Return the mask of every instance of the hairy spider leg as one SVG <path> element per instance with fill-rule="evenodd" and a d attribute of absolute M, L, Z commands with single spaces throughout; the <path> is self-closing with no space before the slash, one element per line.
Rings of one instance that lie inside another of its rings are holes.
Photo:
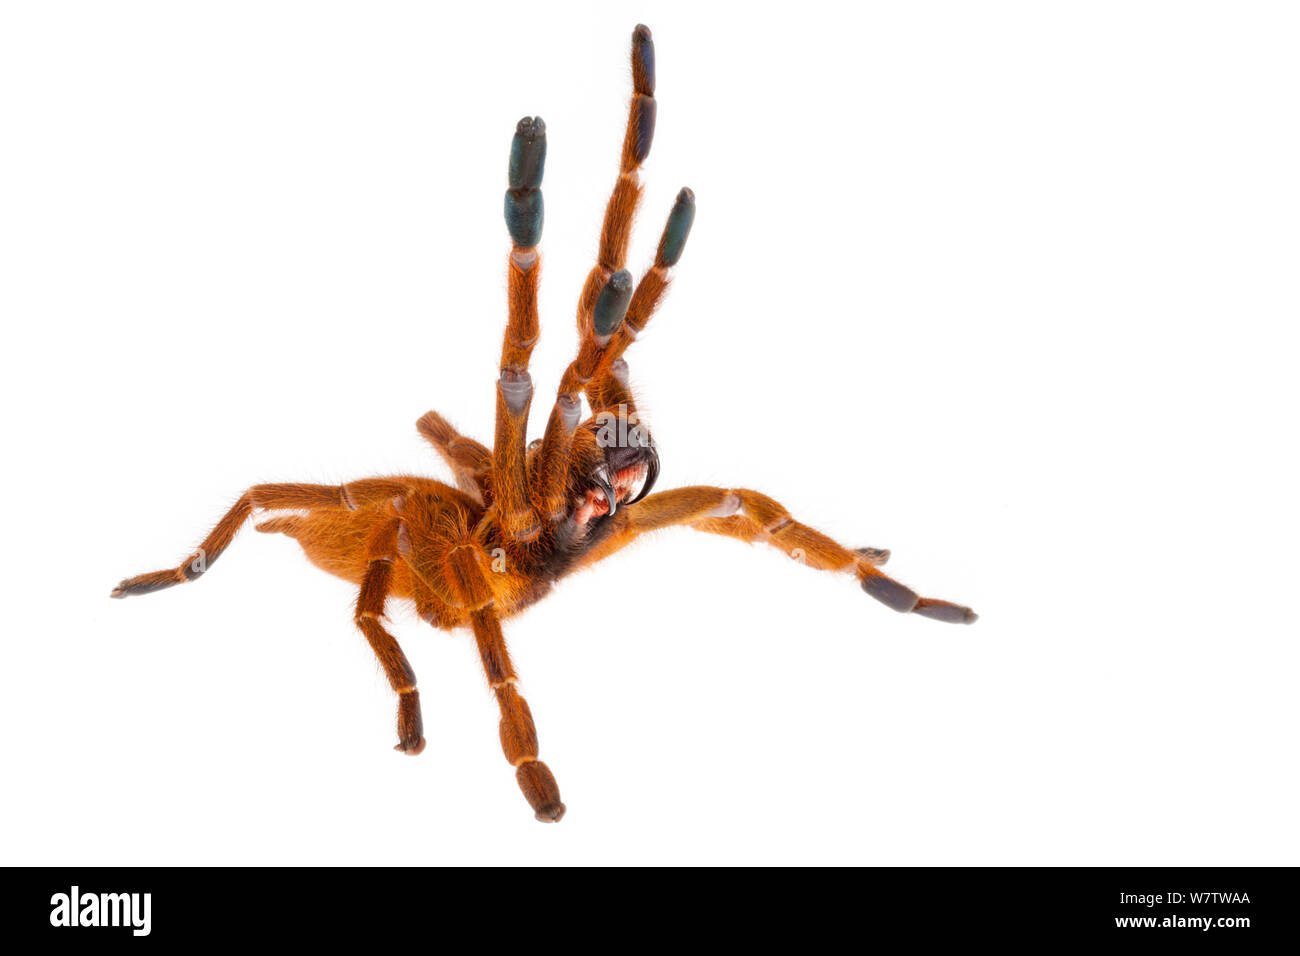
<path fill-rule="evenodd" d="M 624 269 L 633 220 L 642 191 L 637 172 L 651 148 L 656 118 L 654 48 L 649 28 L 639 24 L 632 33 L 631 52 L 633 91 L 620 159 L 620 173 L 607 204 L 600 235 L 597 258 L 580 294 L 576 315 L 580 352 L 563 375 L 538 454 L 531 493 L 537 512 L 547 523 L 554 524 L 564 518 L 567 465 L 575 432 L 581 417 L 581 394 L 596 372 L 603 350 L 626 312 L 632 291 L 631 276 Z"/>
<path fill-rule="evenodd" d="M 649 28 L 639 24 L 632 34 L 631 54 L 633 92 L 620 160 L 620 173 L 608 201 L 600 235 L 597 262 L 586 279 L 579 300 L 577 319 L 579 335 L 585 335 L 591 325 L 596 299 L 612 274 L 624 268 L 631 231 L 642 190 L 637 172 L 651 150 L 656 118 L 654 45 Z"/>
<path fill-rule="evenodd" d="M 415 673 L 396 639 L 382 624 L 392 580 L 400 519 L 394 517 L 373 529 L 367 543 L 367 564 L 355 607 L 354 621 L 367 640 L 379 661 L 392 688 L 399 698 L 397 725 L 399 742 L 393 749 L 409 755 L 417 755 L 424 750 L 426 742 L 422 732 L 422 719 Z"/>
<path fill-rule="evenodd" d="M 641 288 L 633 289 L 631 274 L 624 268 L 633 222 L 642 191 L 638 173 L 651 148 L 656 118 L 654 45 L 649 29 L 639 24 L 631 39 L 631 61 L 634 87 L 621 155 L 620 174 L 608 201 L 600 237 L 597 261 L 584 284 L 576 313 L 580 351 L 563 376 L 541 446 L 532 497 L 543 519 L 554 522 L 564 515 L 564 467 L 580 415 L 580 394 L 586 391 L 593 412 L 616 406 L 623 393 L 610 388 L 608 397 L 596 389 L 601 368 L 609 369 L 611 345 L 626 334 L 626 320 Z M 689 188 L 681 191 L 655 263 L 679 258 L 693 216 L 694 198 Z M 643 279 L 642 311 L 647 317 L 667 284 L 665 269 L 651 268 L 661 281 Z"/>
<path fill-rule="evenodd" d="M 664 226 L 652 265 L 638 284 L 629 306 L 625 324 L 618 332 L 606 353 L 607 364 L 617 358 L 645 327 L 657 308 L 671 280 L 671 271 L 678 263 L 684 251 L 694 222 L 696 209 L 694 191 L 684 186 L 678 193 Z"/>
<path fill-rule="evenodd" d="M 541 528 L 528 491 L 526 426 L 534 386 L 527 365 L 539 335 L 537 293 L 541 257 L 536 247 L 543 227 L 543 204 L 541 188 L 546 154 L 545 125 L 541 119 L 525 117 L 519 121 L 512 142 L 504 207 L 506 223 L 513 245 L 508 258 L 508 320 L 504 338 L 496 401 L 496 420 L 492 476 L 493 496 L 508 548 L 524 546 L 538 539 Z"/>
<path fill-rule="evenodd" d="M 112 590 L 111 597 L 118 598 L 152 592 L 199 578 L 224 551 L 255 509 L 269 510 L 298 509 L 355 510 L 368 504 L 406 493 L 410 480 L 398 478 L 372 478 L 339 485 L 323 485 L 299 483 L 258 484 L 245 491 L 195 551 L 174 568 L 146 573 L 125 579 Z"/>
<path fill-rule="evenodd" d="M 636 411 L 636 403 L 628 384 L 628 368 L 622 354 L 644 329 L 665 295 L 671 281 L 671 271 L 682 255 L 695 217 L 695 197 L 692 190 L 684 187 L 679 192 L 661 235 L 654 262 L 638 283 L 630 301 L 624 320 L 614 333 L 600 357 L 598 367 L 586 391 L 593 410 L 617 409 L 621 405 L 629 416 Z"/>
<path fill-rule="evenodd" d="M 618 524 L 612 534 L 586 557 L 584 564 L 599 562 L 646 532 L 681 524 L 696 530 L 733 537 L 746 542 L 758 541 L 778 548 L 791 557 L 811 567 L 832 572 L 853 572 L 867 594 L 894 610 L 913 613 L 948 623 L 973 623 L 978 617 L 970 608 L 942 600 L 924 597 L 879 570 L 878 566 L 888 554 L 877 549 L 848 549 L 825 535 L 795 520 L 778 501 L 750 489 L 731 489 L 709 486 L 690 486 L 653 494 L 635 505 L 619 511 L 612 519 Z"/>
<path fill-rule="evenodd" d="M 462 435 L 439 414 L 431 409 L 415 423 L 420 433 L 435 449 L 451 469 L 460 490 L 482 505 L 490 499 L 492 490 L 490 486 L 492 459 L 492 452 L 478 441 Z"/>
<path fill-rule="evenodd" d="M 498 702 L 500 715 L 499 732 L 502 749 L 507 761 L 515 768 L 517 783 L 534 812 L 536 819 L 542 822 L 556 822 L 566 813 L 556 781 L 548 766 L 538 759 L 538 740 L 535 725 L 527 702 L 517 689 L 517 677 L 508 653 L 498 616 L 491 608 L 482 608 L 471 614 L 471 623 L 486 676 Z"/>

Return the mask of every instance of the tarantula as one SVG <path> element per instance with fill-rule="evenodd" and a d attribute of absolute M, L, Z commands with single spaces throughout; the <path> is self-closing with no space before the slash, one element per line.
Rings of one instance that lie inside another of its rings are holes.
<path fill-rule="evenodd" d="M 338 485 L 260 484 L 247 489 L 197 549 L 177 567 L 125 579 L 111 593 L 116 598 L 155 591 L 199 578 L 256 510 L 288 512 L 256 525 L 257 530 L 295 537 L 312 563 L 359 586 L 354 616 L 398 696 L 397 751 L 415 756 L 425 748 L 416 678 L 399 644 L 383 624 L 388 599 L 406 599 L 435 628 L 471 628 L 499 709 L 501 746 L 538 821 L 559 821 L 565 811 L 554 775 L 538 757 L 537 732 L 507 651 L 500 622 L 544 597 L 555 583 L 573 570 L 599 562 L 646 532 L 675 525 L 775 546 L 815 569 L 853 573 L 866 593 L 893 609 L 947 622 L 974 622 L 971 609 L 918 594 L 879 571 L 889 552 L 870 548 L 850 549 L 795 520 L 780 503 L 754 490 L 696 486 L 649 494 L 660 471 L 657 446 L 637 414 L 623 352 L 644 329 L 664 295 L 695 218 L 695 196 L 685 187 L 676 197 L 651 267 L 635 286 L 625 264 L 632 222 L 642 191 L 638 173 L 650 150 L 656 119 L 654 47 L 649 29 L 639 24 L 631 37 L 633 92 L 618 176 L 605 212 L 597 259 L 580 294 L 577 316 L 581 347 L 563 377 L 543 437 L 529 445 L 525 431 L 534 387 L 527 366 L 540 332 L 537 301 L 546 130 L 541 118 L 523 118 L 517 125 L 510 152 L 504 210 L 512 247 L 508 257 L 508 316 L 497 384 L 494 447 L 463 436 L 431 410 L 416 425 L 452 470 L 457 487 L 419 476 L 376 477 Z M 585 392 L 592 415 L 583 420 L 580 400 Z"/>

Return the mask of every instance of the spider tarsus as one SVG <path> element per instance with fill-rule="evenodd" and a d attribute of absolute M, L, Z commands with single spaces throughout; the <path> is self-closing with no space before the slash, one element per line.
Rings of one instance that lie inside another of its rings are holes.
<path fill-rule="evenodd" d="M 653 96 L 655 91 L 655 53 L 651 30 L 643 24 L 638 24 L 632 35 L 632 64 L 635 93 Z"/>
<path fill-rule="evenodd" d="M 521 790 L 535 813 L 535 818 L 541 822 L 559 822 L 567 809 L 561 800 L 558 786 L 553 775 L 545 763 L 537 760 L 530 760 L 519 765 L 516 771 L 516 779 Z"/>
<path fill-rule="evenodd" d="M 130 596 L 151 593 L 171 587 L 188 579 L 177 577 L 175 571 L 163 571 L 122 580 L 110 593 L 111 598 L 120 599 Z"/>
<path fill-rule="evenodd" d="M 971 608 L 936 599 L 921 598 L 912 612 L 928 618 L 947 623 L 970 624 L 974 623 L 978 620 L 978 616 Z"/>
<path fill-rule="evenodd" d="M 540 822 L 548 823 L 560 821 L 566 812 L 566 806 L 562 803 L 551 804 L 535 812 L 535 818 Z"/>
<path fill-rule="evenodd" d="M 540 117 L 524 117 L 518 122 L 512 143 L 508 173 L 509 185 L 512 190 L 533 190 L 539 188 L 543 178 L 546 150 L 545 124 Z"/>
<path fill-rule="evenodd" d="M 424 751 L 427 741 L 422 735 L 415 744 L 409 744 L 405 742 L 400 742 L 394 746 L 394 750 L 405 755 L 416 756 Z"/>

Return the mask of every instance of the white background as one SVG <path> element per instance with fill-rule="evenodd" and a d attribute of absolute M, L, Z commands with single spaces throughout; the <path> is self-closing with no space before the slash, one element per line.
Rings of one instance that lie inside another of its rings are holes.
<path fill-rule="evenodd" d="M 640 5 L 227 3 L 8 4 L 0 24 L 0 214 L 6 435 L 0 861 L 33 864 L 438 863 L 1297 864 L 1296 264 L 1300 246 L 1299 30 L 1290 4 L 1148 3 L 673 4 Z M 615 170 L 629 90 L 627 36 L 643 19 L 657 38 L 659 121 L 632 263 L 644 267 L 678 187 L 693 186 L 700 212 L 669 300 L 628 358 L 665 463 L 661 487 L 711 482 L 760 489 L 846 544 L 893 548 L 890 571 L 926 594 L 973 604 L 982 620 L 967 629 L 892 613 L 845 579 L 798 567 L 776 551 L 674 529 L 570 580 L 506 631 L 569 815 L 556 827 L 535 823 L 498 748 L 497 714 L 468 635 L 435 632 L 401 609 L 393 623 L 419 677 L 428 747 L 417 760 L 393 754 L 395 700 L 350 615 L 356 589 L 309 566 L 291 540 L 245 532 L 201 583 L 116 603 L 107 594 L 120 577 L 175 564 L 250 483 L 283 480 L 331 482 L 404 470 L 446 476 L 413 424 L 431 406 L 486 439 L 504 314 L 502 192 L 514 121 L 535 112 L 548 122 L 543 338 L 534 356 L 536 431 L 575 343 L 572 312 Z"/>

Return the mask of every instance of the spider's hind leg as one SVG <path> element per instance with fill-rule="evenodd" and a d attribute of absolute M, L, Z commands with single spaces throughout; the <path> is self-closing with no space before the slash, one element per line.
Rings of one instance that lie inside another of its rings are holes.
<path fill-rule="evenodd" d="M 251 514 L 253 506 L 250 492 L 245 492 L 223 517 L 195 551 L 176 567 L 142 574 L 123 580 L 111 591 L 111 598 L 121 598 L 132 595 L 150 593 L 192 580 L 203 574 L 209 565 L 222 553 Z"/>
<path fill-rule="evenodd" d="M 426 742 L 422 732 L 422 718 L 415 674 L 399 644 L 381 623 L 391 583 L 396 552 L 399 521 L 393 518 L 375 530 L 367 545 L 368 562 L 356 604 L 354 619 L 358 629 L 362 631 L 384 670 L 392 688 L 399 696 L 398 719 L 398 743 L 393 749 L 409 755 L 417 755 L 424 750 Z"/>
<path fill-rule="evenodd" d="M 125 579 L 114 588 L 110 596 L 116 598 L 155 592 L 200 577 L 225 550 L 255 509 L 277 510 L 294 509 L 324 509 L 355 510 L 369 502 L 389 498 L 405 492 L 408 483 L 399 479 L 375 478 L 338 485 L 320 485 L 300 483 L 262 484 L 249 488 L 222 518 L 197 549 L 176 567 L 146 573 Z M 285 531 L 283 525 L 266 530 Z"/>

